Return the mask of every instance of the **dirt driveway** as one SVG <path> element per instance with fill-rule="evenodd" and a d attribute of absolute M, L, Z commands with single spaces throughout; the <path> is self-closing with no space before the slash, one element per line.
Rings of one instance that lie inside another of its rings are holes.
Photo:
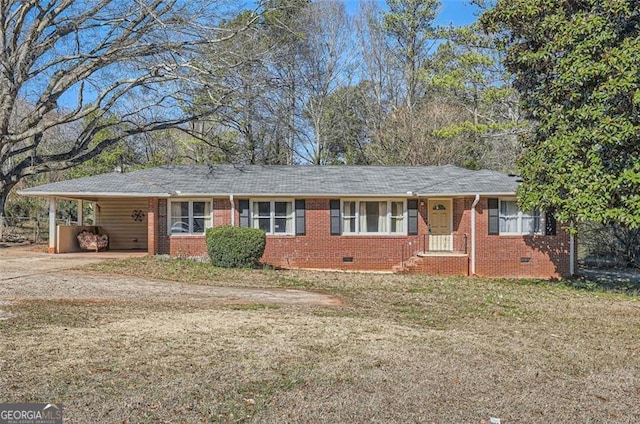
<path fill-rule="evenodd" d="M 4 303 L 21 300 L 37 299 L 100 300 L 189 300 L 218 301 L 222 303 L 257 303 L 280 304 L 325 305 L 341 304 L 340 299 L 326 294 L 301 290 L 241 288 L 203 286 L 116 276 L 90 275 L 77 268 L 82 265 L 125 257 L 124 254 L 115 253 L 99 254 L 88 253 L 78 254 L 52 255 L 36 252 L 25 247 L 0 249 L 0 307 Z"/>

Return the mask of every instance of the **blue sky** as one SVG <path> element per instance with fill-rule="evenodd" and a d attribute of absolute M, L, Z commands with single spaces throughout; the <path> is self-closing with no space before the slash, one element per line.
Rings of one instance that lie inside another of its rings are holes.
<path fill-rule="evenodd" d="M 460 26 L 467 25 L 477 20 L 478 7 L 469 4 L 470 0 L 441 0 L 442 5 L 440 14 L 436 20 L 438 24 L 445 25 L 453 24 L 455 26 Z"/>
<path fill-rule="evenodd" d="M 471 0 L 440 0 L 441 5 L 439 14 L 434 23 L 445 26 L 451 25 L 456 26 L 462 26 L 467 25 L 477 20 L 478 8 L 470 4 Z M 69 90 L 68 92 L 64 93 L 60 100 L 61 104 L 71 107 L 75 105 L 77 93 L 73 90 Z M 348 11 L 353 14 L 357 13 L 361 0 L 343 0 Z M 386 9 L 386 0 L 377 0 L 381 9 Z M 255 6 L 256 0 L 248 0 Z"/>
<path fill-rule="evenodd" d="M 440 0 L 441 4 L 440 13 L 436 20 L 436 24 L 448 26 L 446 25 L 462 26 L 467 25 L 477 20 L 477 16 L 478 8 L 470 4 L 470 0 Z M 344 0 L 347 10 L 352 13 L 356 13 L 357 11 L 360 0 Z M 383 0 L 377 0 L 381 8 L 386 8 L 386 2 Z"/>

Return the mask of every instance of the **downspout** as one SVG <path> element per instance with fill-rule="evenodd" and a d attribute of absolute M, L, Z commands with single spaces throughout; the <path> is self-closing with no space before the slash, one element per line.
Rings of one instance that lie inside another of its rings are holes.
<path fill-rule="evenodd" d="M 573 230 L 574 229 L 573 220 L 570 224 L 570 233 L 569 231 L 570 236 L 569 257 L 569 272 L 570 276 L 576 275 L 575 274 L 575 242 Z"/>
<path fill-rule="evenodd" d="M 231 226 L 235 226 L 235 208 L 234 195 L 230 193 L 229 198 L 231 206 Z"/>
<path fill-rule="evenodd" d="M 470 275 L 472 276 L 476 274 L 476 209 L 475 209 L 480 199 L 480 194 L 476 194 L 473 202 L 471 208 L 471 246 L 470 253 L 471 257 L 470 264 Z"/>

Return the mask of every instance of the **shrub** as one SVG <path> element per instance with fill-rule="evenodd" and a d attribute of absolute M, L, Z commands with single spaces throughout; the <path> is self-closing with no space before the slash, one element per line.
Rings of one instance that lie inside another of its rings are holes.
<path fill-rule="evenodd" d="M 257 265 L 264 252 L 266 241 L 266 236 L 263 230 L 252 228 L 247 228 L 227 226 L 221 226 L 208 229 L 206 233 L 206 241 L 209 257 L 214 266 L 230 268 L 253 267 Z"/>

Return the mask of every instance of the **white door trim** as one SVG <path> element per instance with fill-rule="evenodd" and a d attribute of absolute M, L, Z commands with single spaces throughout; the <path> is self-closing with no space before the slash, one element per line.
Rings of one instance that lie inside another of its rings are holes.
<path fill-rule="evenodd" d="M 440 203 L 445 204 L 446 209 L 447 208 L 449 220 L 448 225 L 448 239 L 444 244 L 442 241 L 436 242 L 430 234 L 429 239 L 429 251 L 439 250 L 444 251 L 453 251 L 453 203 L 452 198 L 429 198 L 427 204 L 427 214 L 428 222 L 431 222 L 431 217 L 432 205 L 436 203 Z"/>

